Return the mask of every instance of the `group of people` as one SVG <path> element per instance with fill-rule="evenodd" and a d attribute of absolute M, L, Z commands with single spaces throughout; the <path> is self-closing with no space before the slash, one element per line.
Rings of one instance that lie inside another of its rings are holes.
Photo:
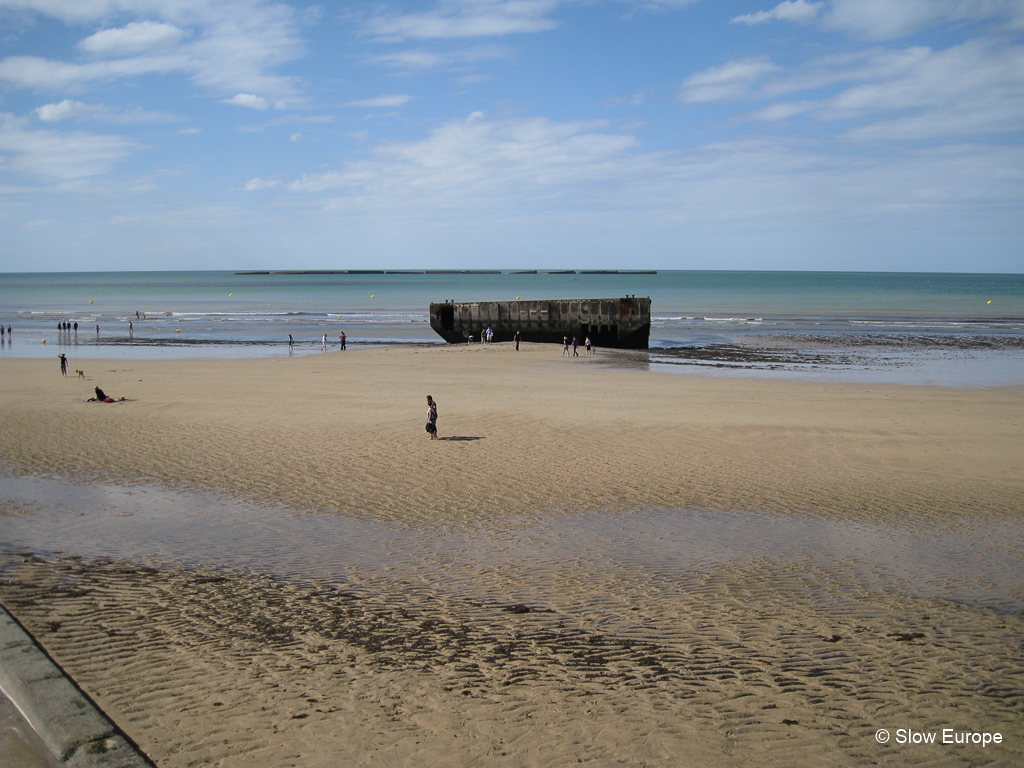
<path fill-rule="evenodd" d="M 347 349 L 347 335 L 342 331 L 339 335 L 340 349 L 343 351 Z M 325 352 L 328 351 L 328 339 L 327 334 L 322 334 L 320 350 Z M 288 346 L 289 352 L 293 351 L 295 344 L 292 334 L 288 334 Z"/>
<path fill-rule="evenodd" d="M 492 328 L 489 325 L 486 329 L 482 329 L 480 339 L 480 344 L 492 344 L 494 333 Z M 515 346 L 515 350 L 519 351 L 521 340 L 521 333 L 517 330 L 514 335 L 512 340 Z M 467 343 L 471 344 L 474 340 L 473 335 L 469 335 Z"/>
<path fill-rule="evenodd" d="M 6 337 L 12 339 L 13 339 L 12 329 L 9 324 L 6 328 Z M 0 325 L 0 339 L 5 338 L 5 329 L 3 325 Z"/>
<path fill-rule="evenodd" d="M 58 331 L 70 331 L 73 329 L 77 334 L 78 328 L 78 322 L 71 323 L 67 321 L 59 321 L 58 324 Z"/>
<path fill-rule="evenodd" d="M 115 398 L 108 395 L 97 385 L 94 389 L 95 395 L 85 402 L 94 402 L 113 403 L 126 401 L 127 397 L 121 397 Z M 68 359 L 64 353 L 58 355 L 60 363 L 60 368 L 62 376 L 67 377 Z M 78 373 L 80 379 L 84 379 L 84 373 L 80 370 Z"/>
<path fill-rule="evenodd" d="M 564 335 L 563 340 L 563 345 L 562 356 L 569 356 L 570 345 L 571 347 L 571 356 L 578 357 L 578 348 L 579 344 L 577 336 L 572 338 L 571 343 L 568 337 Z M 593 350 L 592 342 L 589 336 L 587 336 L 584 343 L 586 354 L 592 354 Z"/>

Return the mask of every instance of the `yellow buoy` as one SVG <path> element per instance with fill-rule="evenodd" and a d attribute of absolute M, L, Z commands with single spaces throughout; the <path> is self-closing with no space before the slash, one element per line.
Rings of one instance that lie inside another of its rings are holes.
<path fill-rule="evenodd" d="M 993 303 L 992 300 L 988 300 L 987 303 L 987 304 L 991 304 Z"/>
<path fill-rule="evenodd" d="M 518 300 L 521 298 L 518 296 L 517 295 L 516 300 Z"/>
<path fill-rule="evenodd" d="M 89 303 L 92 304 L 93 302 L 93 300 L 90 300 Z"/>
<path fill-rule="evenodd" d="M 180 329 L 176 329 L 175 331 L 176 333 L 180 333 L 181 331 Z"/>
<path fill-rule="evenodd" d="M 370 295 L 371 300 L 373 298 L 375 298 L 375 295 Z"/>
<path fill-rule="evenodd" d="M 44 344 L 46 343 L 46 339 L 44 337 L 42 340 L 43 345 Z"/>
<path fill-rule="evenodd" d="M 234 294 L 233 293 L 229 293 L 229 297 L 233 297 Z"/>

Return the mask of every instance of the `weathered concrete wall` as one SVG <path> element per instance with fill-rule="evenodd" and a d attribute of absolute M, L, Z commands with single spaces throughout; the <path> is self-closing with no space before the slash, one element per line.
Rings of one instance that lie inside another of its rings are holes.
<path fill-rule="evenodd" d="M 561 343 L 563 337 L 576 338 L 582 343 L 588 335 L 597 346 L 628 348 L 648 348 L 650 326 L 650 298 L 625 297 L 613 299 L 575 299 L 495 302 L 435 303 L 430 305 L 431 327 L 449 343 L 465 343 L 471 335 L 478 341 L 484 328 L 491 327 L 496 341 L 511 341 L 518 330 L 525 342 Z"/>

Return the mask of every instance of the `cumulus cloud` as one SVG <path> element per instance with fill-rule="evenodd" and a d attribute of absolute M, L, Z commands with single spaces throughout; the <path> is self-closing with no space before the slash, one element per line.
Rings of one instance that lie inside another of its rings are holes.
<path fill-rule="evenodd" d="M 95 105 L 89 105 L 79 101 L 65 99 L 59 103 L 43 105 L 34 111 L 38 118 L 45 122 L 55 122 L 75 117 L 80 117 L 93 114 L 100 108 Z"/>
<path fill-rule="evenodd" d="M 239 93 L 232 97 L 227 99 L 221 99 L 222 103 L 259 110 L 266 110 L 270 106 L 267 100 L 257 95 L 244 93 Z"/>
<path fill-rule="evenodd" d="M 171 47 L 179 43 L 185 35 L 184 31 L 172 25 L 157 22 L 144 21 L 130 23 L 123 28 L 102 30 L 82 40 L 78 45 L 80 49 L 94 55 L 113 56 L 121 56 L 161 48 Z"/>
<path fill-rule="evenodd" d="M 824 6 L 824 2 L 807 2 L 807 0 L 785 0 L 770 10 L 741 15 L 733 18 L 730 23 L 741 23 L 749 25 L 764 23 L 777 20 L 804 23 L 808 23 L 816 18 L 820 9 Z"/>
<path fill-rule="evenodd" d="M 558 5 L 558 0 L 448 0 L 438 4 L 434 9 L 421 13 L 384 14 L 372 17 L 365 23 L 364 34 L 382 42 L 399 42 L 410 39 L 428 39 L 494 36 L 545 31 L 553 28 L 558 24 L 548 16 Z"/>
<path fill-rule="evenodd" d="M 264 93 L 280 101 L 296 97 L 297 79 L 273 73 L 274 68 L 302 56 L 304 51 L 295 11 L 290 6 L 258 0 L 224 0 L 215 4 L 202 0 L 177 0 L 171 4 L 154 0 L 78 0 L 72 4 L 53 0 L 0 0 L 0 5 L 16 7 L 75 24 L 99 23 L 116 14 L 144 17 L 116 29 L 100 29 L 77 44 L 79 50 L 93 58 L 89 61 L 60 61 L 34 56 L 11 56 L 0 60 L 0 80 L 19 88 L 56 89 L 98 81 L 152 74 L 182 73 L 197 84 L 222 96 L 240 92 Z"/>

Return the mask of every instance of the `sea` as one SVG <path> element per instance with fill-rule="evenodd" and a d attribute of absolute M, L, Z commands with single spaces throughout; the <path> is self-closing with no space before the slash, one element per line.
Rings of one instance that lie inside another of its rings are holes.
<path fill-rule="evenodd" d="M 651 349 L 645 352 L 618 352 L 597 356 L 600 362 L 659 370 L 740 376 L 776 376 L 972 386 L 1024 384 L 1024 274 L 755 271 L 516 270 L 464 271 L 431 270 L 291 271 L 175 271 L 0 274 L 0 324 L 11 329 L 0 347 L 0 358 L 68 356 L 70 360 L 105 359 L 236 358 L 321 354 L 321 339 L 326 333 L 330 351 L 338 351 L 341 331 L 351 348 L 367 345 L 444 344 L 429 326 L 429 303 L 441 301 L 489 301 L 646 296 L 652 299 Z"/>

